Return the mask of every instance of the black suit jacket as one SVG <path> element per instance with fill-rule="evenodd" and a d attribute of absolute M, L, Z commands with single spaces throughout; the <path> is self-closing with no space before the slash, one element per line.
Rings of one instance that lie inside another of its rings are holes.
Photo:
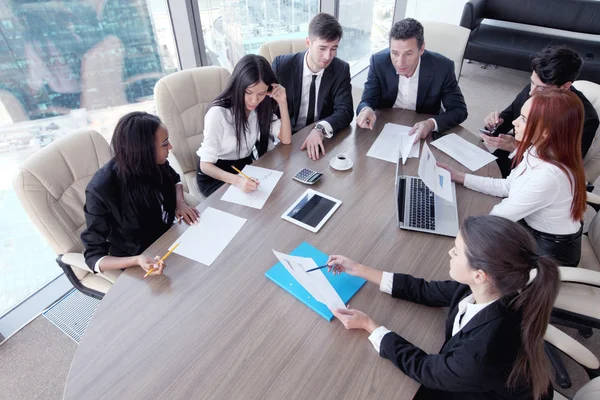
<path fill-rule="evenodd" d="M 123 197 L 119 177 L 118 179 L 116 162 L 112 159 L 96 172 L 86 188 L 86 202 L 84 208 L 87 228 L 80 234 L 85 249 L 84 254 L 87 265 L 93 270 L 96 262 L 101 258 L 108 255 L 120 257 L 139 255 L 172 226 L 175 207 L 175 183 L 180 182 L 180 177 L 167 162 L 159 167 L 164 178 L 158 189 L 163 199 L 171 199 L 162 201 L 161 209 L 156 213 L 147 213 L 138 217 Z"/>
<path fill-rule="evenodd" d="M 453 61 L 437 53 L 425 51 L 421 57 L 416 108 L 416 112 L 420 113 L 435 114 L 435 118 L 440 133 L 457 126 L 466 120 L 468 114 L 465 102 L 455 76 Z M 361 101 L 357 109 L 357 115 L 366 105 L 374 109 L 393 107 L 398 94 L 399 76 L 391 61 L 389 48 L 375 54 L 371 57 L 368 75 Z M 442 103 L 445 110 L 442 113 Z"/>
<path fill-rule="evenodd" d="M 316 107 L 319 121 L 324 120 L 330 124 L 334 133 L 348 126 L 353 118 L 353 100 L 349 64 L 336 57 L 324 71 L 319 88 Z M 303 64 L 306 51 L 297 53 L 277 56 L 272 63 L 272 67 L 279 83 L 285 87 L 292 128 L 296 126 L 301 101 Z"/>
<path fill-rule="evenodd" d="M 385 335 L 381 341 L 380 355 L 390 360 L 407 375 L 423 385 L 417 398 L 469 400 L 488 400 L 499 399 L 524 400 L 532 398 L 531 388 L 524 384 L 511 391 L 507 389 L 506 382 L 521 346 L 521 338 L 520 334 L 522 314 L 509 306 L 510 299 L 506 298 L 499 299 L 475 315 L 456 335 L 452 336 L 453 324 L 458 311 L 458 303 L 471 292 L 469 287 L 453 281 L 427 281 L 402 274 L 394 274 L 392 296 L 432 307 L 449 307 L 449 314 L 446 323 L 445 342 L 439 354 L 428 354 L 393 332 Z"/>

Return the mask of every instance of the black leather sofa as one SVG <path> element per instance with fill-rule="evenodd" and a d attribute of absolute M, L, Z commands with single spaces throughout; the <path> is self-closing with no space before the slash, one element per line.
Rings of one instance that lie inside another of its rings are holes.
<path fill-rule="evenodd" d="M 552 44 L 564 44 L 579 52 L 585 62 L 579 79 L 588 80 L 600 84 L 600 1 L 582 0 L 470 0 L 464 7 L 460 25 L 471 30 L 464 57 L 466 59 L 526 71 L 531 71 L 531 60 L 537 52 Z M 595 39 L 565 37 L 559 33 L 553 35 L 485 24 L 481 24 L 483 19 L 487 19 L 525 24 L 535 27 L 543 27 L 578 33 L 598 35 Z"/>

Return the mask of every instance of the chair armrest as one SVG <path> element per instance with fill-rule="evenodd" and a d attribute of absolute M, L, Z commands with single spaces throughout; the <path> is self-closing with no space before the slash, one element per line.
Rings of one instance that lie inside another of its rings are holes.
<path fill-rule="evenodd" d="M 486 0 L 469 0 L 465 5 L 463 9 L 463 13 L 461 18 L 460 25 L 461 26 L 471 30 L 472 31 L 479 26 L 484 18 L 486 5 Z"/>
<path fill-rule="evenodd" d="M 600 272 L 586 269 L 582 268 L 570 267 L 559 267 L 560 273 L 560 278 L 562 282 L 569 282 L 580 283 L 600 287 Z"/>
<path fill-rule="evenodd" d="M 197 207 L 200 203 L 200 201 L 194 196 L 186 192 L 184 192 L 184 200 L 187 205 L 193 207 Z"/>
<path fill-rule="evenodd" d="M 600 196 L 596 194 L 591 192 L 587 192 L 586 195 L 586 202 L 590 204 L 591 205 L 595 205 L 600 206 Z"/>
<path fill-rule="evenodd" d="M 87 272 L 94 273 L 87 265 L 84 257 L 82 253 L 64 253 L 61 258 L 62 262 L 71 266 L 76 267 Z"/>
<path fill-rule="evenodd" d="M 544 340 L 552 344 L 579 364 L 590 369 L 596 369 L 600 368 L 600 363 L 597 357 L 583 345 L 565 333 L 551 325 L 548 325 Z"/>

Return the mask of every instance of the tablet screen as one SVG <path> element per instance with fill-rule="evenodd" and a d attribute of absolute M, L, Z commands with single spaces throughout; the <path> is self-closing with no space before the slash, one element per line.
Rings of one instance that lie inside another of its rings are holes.
<path fill-rule="evenodd" d="M 329 199 L 325 198 L 314 192 L 308 192 L 302 199 L 287 215 L 287 216 L 311 227 L 316 228 L 329 212 L 335 207 L 337 203 Z"/>

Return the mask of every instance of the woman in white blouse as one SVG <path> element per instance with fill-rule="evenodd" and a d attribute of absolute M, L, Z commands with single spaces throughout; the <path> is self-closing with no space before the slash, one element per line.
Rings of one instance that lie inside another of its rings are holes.
<path fill-rule="evenodd" d="M 287 105 L 285 88 L 278 83 L 270 65 L 264 57 L 256 55 L 245 55 L 236 65 L 227 88 L 212 103 L 205 116 L 203 141 L 197 153 L 200 159 L 197 174 L 197 183 L 202 194 L 208 196 L 225 183 L 233 184 L 246 192 L 255 191 L 260 183 L 257 179 L 248 180 L 235 172 L 234 167 L 240 170 L 271 149 L 279 142 L 286 144 L 291 143 L 292 132 Z M 277 106 L 281 116 L 280 120 L 275 113 Z"/>
<path fill-rule="evenodd" d="M 467 188 L 506 198 L 492 209 L 491 214 L 497 215 L 520 222 L 528 228 L 536 239 L 539 253 L 551 256 L 564 266 L 578 266 L 581 254 L 582 219 L 586 206 L 585 178 L 581 153 L 581 142 L 584 112 L 581 100 L 573 92 L 557 89 L 546 89 L 535 94 L 523 105 L 520 116 L 513 121 L 515 137 L 519 143 L 514 160 L 518 164 L 506 179 L 487 178 L 459 172 L 443 164 L 438 164 L 451 172 L 452 180 L 463 184 Z"/>

